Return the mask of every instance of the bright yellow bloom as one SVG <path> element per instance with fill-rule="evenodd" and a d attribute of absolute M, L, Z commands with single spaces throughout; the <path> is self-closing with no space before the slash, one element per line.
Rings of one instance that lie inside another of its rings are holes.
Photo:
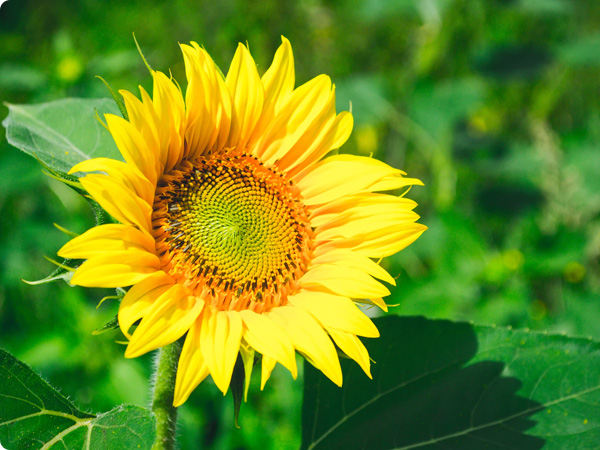
<path fill-rule="evenodd" d="M 99 225 L 69 242 L 58 252 L 62 257 L 88 259 L 75 272 L 71 283 L 91 287 L 131 287 L 120 304 L 119 325 L 129 340 L 125 356 L 133 358 L 177 340 L 187 334 L 179 362 L 174 404 L 180 405 L 209 373 L 220 390 L 226 393 L 239 352 L 248 361 L 257 352 L 262 355 L 262 386 L 278 362 L 296 376 L 296 350 L 339 386 L 343 379 L 334 343 L 370 376 L 369 354 L 357 336 L 378 337 L 378 330 L 354 302 L 375 304 L 386 310 L 382 297 L 390 293 L 376 278 L 395 285 L 393 278 L 371 259 L 389 256 L 413 242 L 427 227 L 416 223 L 415 202 L 404 197 L 376 193 L 422 183 L 418 180 L 404 177 L 404 173 L 372 158 L 347 155 L 324 156 L 342 145 L 351 133 L 353 118 L 348 111 L 336 115 L 334 85 L 323 74 L 296 88 L 291 44 L 284 38 L 271 66 L 261 78 L 247 48 L 240 44 L 224 79 L 206 51 L 196 44 L 182 46 L 188 83 L 184 98 L 177 84 L 162 72 L 153 72 L 153 99 L 141 88 L 141 99 L 121 90 L 130 120 L 106 114 L 107 123 L 125 162 L 100 157 L 73 166 L 71 173 L 84 172 L 81 183 L 90 195 L 120 224 Z"/>

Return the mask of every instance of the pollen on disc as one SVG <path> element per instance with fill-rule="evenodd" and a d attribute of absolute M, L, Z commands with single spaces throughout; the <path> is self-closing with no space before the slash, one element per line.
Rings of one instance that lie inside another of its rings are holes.
<path fill-rule="evenodd" d="M 288 293 L 295 289 L 296 282 L 305 271 L 310 254 L 312 234 L 305 209 L 294 186 L 281 174 L 263 165 L 254 157 L 242 154 L 235 156 L 223 156 L 205 157 L 192 163 L 187 161 L 161 178 L 154 203 L 153 224 L 157 247 L 164 270 L 221 309 L 250 309 L 261 311 L 284 304 Z"/>

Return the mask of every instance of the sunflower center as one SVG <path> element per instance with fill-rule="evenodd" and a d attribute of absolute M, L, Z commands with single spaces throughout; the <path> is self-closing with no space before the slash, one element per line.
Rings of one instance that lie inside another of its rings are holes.
<path fill-rule="evenodd" d="M 178 167 L 162 177 L 157 189 L 153 215 L 154 233 L 163 268 L 181 283 L 186 285 L 222 309 L 250 309 L 261 311 L 285 304 L 287 295 L 297 289 L 297 281 L 306 270 L 310 251 L 311 231 L 304 206 L 300 200 L 297 189 L 284 175 L 264 166 L 254 157 L 242 154 L 235 156 L 209 156 L 193 162 L 184 161 Z"/>

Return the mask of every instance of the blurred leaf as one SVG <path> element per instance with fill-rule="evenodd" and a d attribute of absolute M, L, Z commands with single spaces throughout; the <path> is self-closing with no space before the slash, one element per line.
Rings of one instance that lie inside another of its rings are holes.
<path fill-rule="evenodd" d="M 68 399 L 55 390 L 28 367 L 8 353 L 0 350 L 0 442 L 10 450 L 59 449 L 79 449 L 84 448 L 92 450 L 112 449 L 129 450 L 150 449 L 154 441 L 154 419 L 149 411 L 136 406 L 127 405 L 117 407 L 106 413 L 95 415 L 85 413 L 76 408 Z"/>
<path fill-rule="evenodd" d="M 71 98 L 35 105 L 18 105 L 8 104 L 9 113 L 3 124 L 6 129 L 8 143 L 39 159 L 46 165 L 59 172 L 68 172 L 77 162 L 96 157 L 105 157 L 122 160 L 120 154 L 111 136 L 94 117 L 95 108 L 101 113 L 120 114 L 113 100 L 105 99 L 83 99 Z"/>
<path fill-rule="evenodd" d="M 564 0 L 519 0 L 518 5 L 519 9 L 532 15 L 555 14 L 565 14 L 570 12 L 572 8 L 572 4 Z"/>
<path fill-rule="evenodd" d="M 597 33 L 588 35 L 564 44 L 559 47 L 558 52 L 558 59 L 569 66 L 578 67 L 585 67 L 594 66 L 596 67 L 600 65 L 600 53 L 598 50 L 600 47 L 600 33 Z"/>
<path fill-rule="evenodd" d="M 351 103 L 354 119 L 357 124 L 375 124 L 386 121 L 394 111 L 393 107 L 388 100 L 389 96 L 385 91 L 383 80 L 379 77 L 371 76 L 356 76 L 340 81 L 336 88 L 336 103 L 338 110 L 348 110 Z"/>
<path fill-rule="evenodd" d="M 366 343 L 373 361 L 373 380 L 369 380 L 355 363 L 343 361 L 344 385 L 340 390 L 309 364 L 305 364 L 305 385 L 303 411 L 303 449 L 436 449 L 479 450 L 483 448 L 520 450 L 545 449 L 578 450 L 595 449 L 600 439 L 600 345 L 587 340 L 444 321 L 433 321 L 422 318 L 389 316 L 375 321 L 383 337 Z"/>
<path fill-rule="evenodd" d="M 46 75 L 38 69 L 26 65 L 18 64 L 3 64 L 0 68 L 0 87 L 9 90 L 16 91 L 20 90 L 25 91 L 32 91 L 42 87 L 46 82 Z"/>
<path fill-rule="evenodd" d="M 476 68 L 485 75 L 500 80 L 532 79 L 539 76 L 543 70 L 547 68 L 552 61 L 551 55 L 548 51 L 541 47 L 530 45 L 512 45 L 510 46 L 502 46 L 491 48 L 486 48 L 475 61 Z"/>

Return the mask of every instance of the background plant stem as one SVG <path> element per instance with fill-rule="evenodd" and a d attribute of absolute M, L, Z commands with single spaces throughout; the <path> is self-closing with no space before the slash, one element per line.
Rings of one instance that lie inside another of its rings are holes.
<path fill-rule="evenodd" d="M 181 345 L 178 341 L 171 344 L 158 350 L 155 368 L 153 383 L 152 401 L 151 408 L 156 418 L 156 440 L 151 450 L 173 450 L 175 447 L 175 437 L 177 413 L 177 409 L 173 405 L 174 392 L 178 360 L 181 352 Z"/>

